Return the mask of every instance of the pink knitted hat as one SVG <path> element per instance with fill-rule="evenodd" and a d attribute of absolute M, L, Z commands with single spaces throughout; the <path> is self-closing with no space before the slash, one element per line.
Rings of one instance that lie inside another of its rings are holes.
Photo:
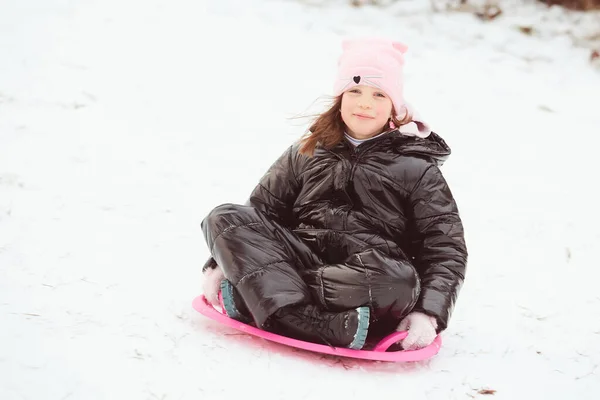
<path fill-rule="evenodd" d="M 404 44 L 384 39 L 370 38 L 368 39 L 356 39 L 344 41 L 342 45 L 343 52 L 338 62 L 338 70 L 334 90 L 334 97 L 339 95 L 355 86 L 364 85 L 375 87 L 384 91 L 391 99 L 397 113 L 402 117 L 406 112 L 403 94 L 403 66 L 404 62 L 403 55 L 408 48 Z"/>
<path fill-rule="evenodd" d="M 401 43 L 382 38 L 363 38 L 359 39 L 345 40 L 342 45 L 343 52 L 338 61 L 338 69 L 333 92 L 333 96 L 338 96 L 355 86 L 365 85 L 381 89 L 389 96 L 399 119 L 403 119 L 407 113 L 412 113 L 414 122 L 400 127 L 400 132 L 413 136 L 427 137 L 431 129 L 423 122 L 414 117 L 414 111 L 405 101 L 403 94 L 403 74 L 404 54 L 407 50 L 407 46 Z"/>

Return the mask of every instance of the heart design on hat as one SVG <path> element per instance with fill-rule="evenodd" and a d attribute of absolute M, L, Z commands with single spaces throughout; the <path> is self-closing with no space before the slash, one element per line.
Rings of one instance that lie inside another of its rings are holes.
<path fill-rule="evenodd" d="M 360 81 L 361 77 L 359 76 L 355 76 L 354 75 L 353 80 L 357 85 Z"/>

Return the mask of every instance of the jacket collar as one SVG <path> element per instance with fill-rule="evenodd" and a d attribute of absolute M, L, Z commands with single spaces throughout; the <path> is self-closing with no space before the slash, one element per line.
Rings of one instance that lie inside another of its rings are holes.
<path fill-rule="evenodd" d="M 451 149 L 442 137 L 433 132 L 428 136 L 424 138 L 403 135 L 398 130 L 394 130 L 374 138 L 355 147 L 344 137 L 341 142 L 332 148 L 331 151 L 339 155 L 355 153 L 356 154 L 362 154 L 374 151 L 384 151 L 391 150 L 397 154 L 422 156 L 433 159 L 439 167 L 450 157 Z"/>

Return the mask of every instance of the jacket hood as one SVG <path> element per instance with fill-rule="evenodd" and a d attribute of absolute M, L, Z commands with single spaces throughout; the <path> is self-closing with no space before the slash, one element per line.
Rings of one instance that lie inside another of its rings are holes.
<path fill-rule="evenodd" d="M 450 148 L 443 138 L 434 132 L 424 138 L 403 135 L 397 131 L 393 131 L 388 134 L 388 137 L 391 143 L 389 144 L 400 154 L 408 154 L 432 158 L 439 167 L 448 159 L 451 153 L 451 149 Z"/>

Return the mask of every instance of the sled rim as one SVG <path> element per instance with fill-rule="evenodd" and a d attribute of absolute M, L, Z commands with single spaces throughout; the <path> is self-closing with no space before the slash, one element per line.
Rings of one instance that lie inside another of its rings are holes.
<path fill-rule="evenodd" d="M 356 350 L 345 348 L 334 348 L 324 345 L 307 342 L 272 333 L 246 324 L 230 318 L 226 315 L 216 310 L 202 294 L 193 300 L 192 307 L 201 314 L 213 320 L 235 329 L 270 341 L 305 350 L 315 352 L 337 356 L 378 361 L 404 362 L 419 361 L 429 359 L 438 353 L 441 347 L 441 337 L 439 334 L 433 342 L 428 346 L 418 350 L 410 350 L 386 351 L 391 345 L 407 336 L 407 331 L 395 332 L 385 337 L 371 350 Z"/>

